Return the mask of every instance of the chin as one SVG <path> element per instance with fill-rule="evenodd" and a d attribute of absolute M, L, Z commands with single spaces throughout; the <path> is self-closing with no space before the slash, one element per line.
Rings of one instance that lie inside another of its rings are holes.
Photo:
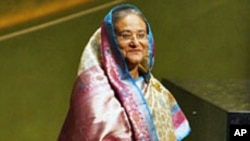
<path fill-rule="evenodd" d="M 137 65 L 141 63 L 143 59 L 131 59 L 127 60 L 127 63 Z"/>

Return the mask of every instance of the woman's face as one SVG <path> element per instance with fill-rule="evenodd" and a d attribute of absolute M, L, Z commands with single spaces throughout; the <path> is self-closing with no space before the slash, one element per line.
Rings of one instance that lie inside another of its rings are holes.
<path fill-rule="evenodd" d="M 129 67 L 134 67 L 141 63 L 146 55 L 147 53 L 148 44 L 147 31 L 146 23 L 138 16 L 134 14 L 129 14 L 121 18 L 115 23 L 115 27 L 118 44 L 121 50 L 121 52 L 125 59 L 128 66 Z"/>

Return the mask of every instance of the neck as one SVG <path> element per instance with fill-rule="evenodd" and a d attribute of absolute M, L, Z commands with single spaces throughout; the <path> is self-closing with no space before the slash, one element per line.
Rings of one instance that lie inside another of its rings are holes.
<path fill-rule="evenodd" d="M 132 78 L 135 79 L 139 77 L 139 75 L 138 66 L 134 66 L 136 67 L 129 68 L 129 72 Z"/>

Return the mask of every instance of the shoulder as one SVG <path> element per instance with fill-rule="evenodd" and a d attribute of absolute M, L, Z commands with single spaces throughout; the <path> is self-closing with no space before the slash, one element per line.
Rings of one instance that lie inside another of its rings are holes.
<path fill-rule="evenodd" d="M 160 81 L 151 74 L 151 78 L 150 79 L 149 84 L 152 85 L 153 88 L 160 92 L 166 92 L 170 93 L 168 89 L 164 86 L 163 85 Z"/>
<path fill-rule="evenodd" d="M 170 101 L 175 101 L 175 99 L 171 92 L 156 78 L 155 78 L 152 74 L 149 82 L 149 85 L 151 85 L 152 89 L 156 89 L 154 90 L 156 91 L 163 94 L 167 96 Z"/>

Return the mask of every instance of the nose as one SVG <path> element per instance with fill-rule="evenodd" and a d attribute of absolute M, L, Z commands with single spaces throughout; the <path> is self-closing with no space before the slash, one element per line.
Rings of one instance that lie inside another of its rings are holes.
<path fill-rule="evenodd" d="M 140 42 L 135 35 L 134 37 L 133 35 L 133 39 L 132 37 L 129 44 L 131 47 L 137 47 L 140 43 Z"/>

